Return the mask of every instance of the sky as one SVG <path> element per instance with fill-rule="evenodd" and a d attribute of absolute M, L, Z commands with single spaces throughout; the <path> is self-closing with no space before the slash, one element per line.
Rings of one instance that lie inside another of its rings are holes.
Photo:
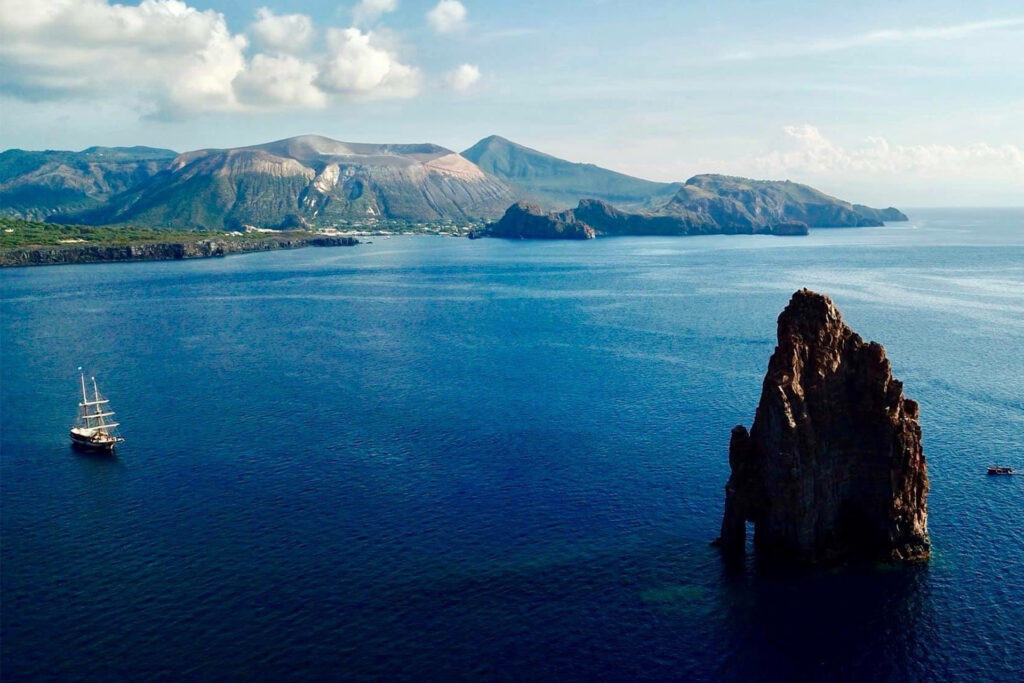
<path fill-rule="evenodd" d="M 459 151 L 492 133 L 569 160 L 585 161 L 653 180 L 681 181 L 695 174 L 711 172 L 804 182 L 847 200 L 881 206 L 1024 206 L 1024 1 L 979 1 L 631 0 L 351 0 L 254 0 L 0 0 L 0 148 L 79 149 L 94 145 L 145 145 L 178 150 L 240 146 L 311 133 L 351 142 L 432 142 Z"/>

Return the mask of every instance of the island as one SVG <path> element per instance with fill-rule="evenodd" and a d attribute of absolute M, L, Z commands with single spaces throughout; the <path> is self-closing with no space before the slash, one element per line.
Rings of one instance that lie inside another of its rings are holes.
<path fill-rule="evenodd" d="M 778 319 L 778 344 L 770 359 L 752 429 L 739 425 L 732 430 L 729 452 L 731 475 L 726 486 L 725 508 L 718 545 L 730 556 L 741 555 L 745 549 L 746 523 L 753 522 L 755 552 L 760 556 L 801 563 L 828 563 L 855 558 L 892 561 L 919 561 L 931 556 L 927 519 L 928 474 L 921 441 L 918 404 L 903 395 L 903 384 L 894 378 L 884 348 L 876 342 L 866 342 L 843 322 L 839 311 L 830 298 L 803 288 L 795 293 Z"/>

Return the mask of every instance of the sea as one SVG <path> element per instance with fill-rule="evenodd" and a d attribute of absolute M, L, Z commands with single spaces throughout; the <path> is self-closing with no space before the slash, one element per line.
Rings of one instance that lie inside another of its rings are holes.
<path fill-rule="evenodd" d="M 4 269 L 0 274 L 0 668 L 4 680 L 355 680 L 1018 681 L 1024 678 L 1024 476 L 986 476 L 987 465 L 1024 466 L 1024 209 L 920 209 L 908 221 L 877 228 L 816 230 L 808 237 L 737 236 L 604 238 L 587 242 L 474 240 L 427 236 L 375 238 L 354 248 L 313 248 L 198 260 Z M 930 480 L 931 562 L 918 565 L 857 564 L 812 570 L 767 566 L 751 553 L 741 565 L 726 565 L 713 546 L 722 516 L 731 427 L 752 422 L 780 311 L 802 286 L 831 295 L 853 330 L 884 345 L 907 395 L 919 402 Z M 67 433 L 80 399 L 79 366 L 110 397 L 125 441 L 111 458 L 71 450 Z"/>

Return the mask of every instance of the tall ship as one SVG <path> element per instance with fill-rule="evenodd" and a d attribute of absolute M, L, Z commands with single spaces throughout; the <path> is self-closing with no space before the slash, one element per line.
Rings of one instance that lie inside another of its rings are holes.
<path fill-rule="evenodd" d="M 78 416 L 69 433 L 73 446 L 86 450 L 94 451 L 113 452 L 116 446 L 124 441 L 116 431 L 118 423 L 111 420 L 115 413 L 109 409 L 109 401 L 100 395 L 95 378 L 91 377 L 93 392 L 91 400 L 87 392 L 84 374 L 79 367 L 82 395 L 82 400 L 79 404 Z"/>

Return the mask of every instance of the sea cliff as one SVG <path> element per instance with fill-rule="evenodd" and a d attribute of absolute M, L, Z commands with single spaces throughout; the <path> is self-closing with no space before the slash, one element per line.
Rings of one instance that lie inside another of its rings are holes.
<path fill-rule="evenodd" d="M 930 550 L 927 521 L 928 473 L 922 446 L 918 404 L 904 396 L 902 383 L 894 378 L 884 348 L 876 342 L 866 342 L 845 324 L 830 298 L 805 289 L 796 292 L 778 319 L 778 344 L 770 359 L 752 429 L 737 425 L 732 431 L 729 453 L 731 475 L 726 486 L 725 510 L 718 542 L 729 555 L 743 553 L 747 522 L 754 523 L 754 548 L 759 555 L 806 563 L 830 562 L 851 558 L 909 561 L 928 559 Z"/>
<path fill-rule="evenodd" d="M 351 236 L 312 236 L 308 237 L 272 237 L 257 239 L 212 238 L 178 242 L 129 244 L 125 245 L 75 244 L 13 248 L 0 251 L 0 267 L 128 261 L 175 260 L 224 256 L 231 254 L 282 249 L 292 249 L 310 246 L 354 246 L 359 240 Z"/>
<path fill-rule="evenodd" d="M 555 213 L 546 213 L 536 206 L 520 201 L 508 208 L 502 218 L 485 228 L 486 234 L 496 237 L 528 239 L 594 239 L 596 230 L 588 224 L 577 219 L 572 210 Z"/>

